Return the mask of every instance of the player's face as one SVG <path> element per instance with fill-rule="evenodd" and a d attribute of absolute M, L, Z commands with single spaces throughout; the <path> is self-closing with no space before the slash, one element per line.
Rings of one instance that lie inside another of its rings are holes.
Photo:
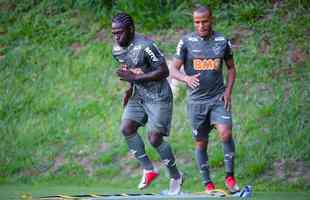
<path fill-rule="evenodd" d="M 127 27 L 120 23 L 112 23 L 112 34 L 114 39 L 120 46 L 125 47 L 129 45 L 131 38 L 131 28 Z"/>
<path fill-rule="evenodd" d="M 205 37 L 209 36 L 212 30 L 212 17 L 208 11 L 204 11 L 206 12 L 194 12 L 193 14 L 193 18 L 195 30 L 197 34 L 201 37 Z"/>

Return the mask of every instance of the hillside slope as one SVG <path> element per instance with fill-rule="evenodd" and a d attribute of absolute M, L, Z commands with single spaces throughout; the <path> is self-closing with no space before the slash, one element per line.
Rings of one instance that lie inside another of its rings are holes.
<path fill-rule="evenodd" d="M 126 145 L 119 131 L 119 123 L 122 111 L 121 98 L 126 84 L 118 80 L 114 74 L 117 67 L 111 56 L 111 40 L 109 20 L 110 10 L 96 1 L 86 1 L 61 3 L 57 1 L 4 1 L 0 1 L 0 80 L 0 183 L 29 183 L 52 182 L 86 184 L 95 184 L 108 182 L 112 184 L 124 183 L 124 187 L 138 181 L 141 173 L 137 162 L 128 155 Z M 215 4 L 216 28 L 232 39 L 238 73 L 233 96 L 234 127 L 237 149 L 236 174 L 242 184 L 249 183 L 257 185 L 257 189 L 272 190 L 310 190 L 310 126 L 310 71 L 309 52 L 310 26 L 309 5 L 306 1 L 275 1 L 271 3 L 260 1 L 253 1 L 242 3 Z M 177 9 L 158 16 L 147 24 L 147 13 L 133 14 L 137 22 L 138 31 L 148 34 L 155 39 L 168 57 L 172 56 L 179 37 L 191 29 L 190 12 L 187 4 L 178 2 Z M 177 157 L 177 161 L 181 169 L 189 176 L 185 186 L 191 189 L 200 187 L 200 177 L 194 161 L 192 139 L 185 109 L 185 88 L 182 84 L 175 99 L 172 133 L 170 140 Z M 223 177 L 223 152 L 216 134 L 212 134 L 210 148 L 210 163 L 214 179 L 221 184 Z M 126 7 L 126 3 L 121 2 L 112 9 L 112 13 L 123 8 L 132 13 L 144 5 L 136 4 Z M 158 161 L 158 155 L 148 144 L 146 149 L 153 159 Z M 162 22 L 160 31 L 155 29 L 157 22 Z M 146 139 L 146 131 L 142 130 L 141 135 Z M 127 180 L 128 175 L 133 176 L 133 180 Z M 166 184 L 167 180 L 161 179 L 160 183 Z"/>

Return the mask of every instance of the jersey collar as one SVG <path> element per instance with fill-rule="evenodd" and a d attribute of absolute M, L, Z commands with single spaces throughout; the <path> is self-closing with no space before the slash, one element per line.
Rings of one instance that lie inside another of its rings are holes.
<path fill-rule="evenodd" d="M 215 31 L 212 31 L 211 33 L 211 37 L 207 38 L 204 38 L 200 36 L 195 32 L 194 32 L 196 37 L 200 40 L 205 41 L 207 41 L 214 40 L 215 36 Z"/>

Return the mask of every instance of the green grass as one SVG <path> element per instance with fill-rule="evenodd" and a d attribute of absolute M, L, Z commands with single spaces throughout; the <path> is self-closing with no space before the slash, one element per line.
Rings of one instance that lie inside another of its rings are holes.
<path fill-rule="evenodd" d="M 114 188 L 116 187 L 112 184 L 108 185 L 110 186 L 104 185 L 98 185 L 90 187 L 88 186 L 75 186 L 71 184 L 69 185 L 64 185 L 60 186 L 54 185 L 35 185 L 31 186 L 27 185 L 4 185 L 0 186 L 1 200 L 15 200 L 29 197 L 36 198 L 45 196 L 50 195 L 71 195 L 96 194 L 100 195 L 101 194 L 117 194 L 120 192 Z M 255 192 L 251 198 L 251 199 L 256 200 L 265 200 L 269 199 L 282 200 L 288 200 L 293 198 L 300 200 L 307 200 L 310 194 L 305 192 L 271 192 Z M 131 190 L 129 185 L 125 185 L 122 192 L 133 193 L 137 192 Z M 150 190 L 143 193 L 158 192 L 154 190 Z M 242 199 L 240 198 L 227 198 L 230 199 Z"/>
<path fill-rule="evenodd" d="M 113 178 L 112 184 L 125 183 L 118 190 L 127 190 L 138 182 L 141 174 L 137 162 L 129 157 L 126 144 L 118 129 L 122 113 L 121 100 L 126 84 L 118 80 L 115 73 L 117 66 L 111 55 L 110 15 L 124 9 L 133 15 L 136 21 L 138 31 L 152 35 L 167 57 L 171 57 L 174 53 L 181 31 L 192 29 L 190 12 L 192 3 L 177 1 L 175 10 L 168 6 L 161 13 L 161 8 L 157 7 L 148 12 L 144 11 L 145 5 L 121 1 L 110 10 L 106 1 L 49 1 L 31 2 L 1 0 L 0 5 L 0 139 L 0 185 L 26 183 L 32 185 L 66 184 L 91 185 L 95 187 Z M 310 95 L 308 87 L 310 83 L 309 48 L 309 25 L 308 2 L 296 0 L 282 3 L 274 9 L 269 1 L 261 1 L 222 3 L 218 1 L 201 1 L 209 4 L 215 9 L 214 13 L 216 20 L 215 29 L 234 39 L 240 37 L 240 48 L 234 49 L 235 59 L 238 73 L 233 95 L 234 131 L 237 150 L 236 172 L 240 185 L 251 184 L 258 191 L 310 191 L 309 177 L 302 177 L 310 167 L 309 127 Z M 194 156 L 194 146 L 186 113 L 186 89 L 182 85 L 178 96 L 174 98 L 174 109 L 170 141 L 180 169 L 186 173 L 187 177 L 184 188 L 189 191 L 196 191 L 202 188 L 199 173 L 196 167 Z M 223 155 L 222 147 L 214 130 L 209 147 L 212 176 L 219 187 L 224 187 Z M 158 192 L 169 184 L 164 168 L 160 166 L 162 177 L 159 184 L 149 190 Z M 151 158 L 159 165 L 157 152 L 146 142 L 147 151 Z M 146 130 L 142 129 L 140 133 L 146 141 Z M 283 163 L 283 169 L 278 169 L 278 163 Z M 294 175 L 295 180 L 287 182 Z M 129 173 L 133 178 L 128 180 Z M 100 31 L 102 38 L 97 35 Z"/>

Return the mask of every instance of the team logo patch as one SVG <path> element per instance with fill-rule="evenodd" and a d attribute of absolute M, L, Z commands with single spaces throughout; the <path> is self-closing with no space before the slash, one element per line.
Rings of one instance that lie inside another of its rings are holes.
<path fill-rule="evenodd" d="M 136 46 L 128 53 L 130 54 L 128 54 L 132 61 L 134 65 L 137 65 L 138 63 L 139 58 L 139 54 L 141 47 L 142 46 Z"/>
<path fill-rule="evenodd" d="M 195 70 L 218 70 L 220 65 L 220 59 L 194 59 L 193 62 L 193 66 Z"/>
<path fill-rule="evenodd" d="M 220 54 L 220 53 L 222 49 L 221 45 L 217 43 L 216 43 L 214 47 L 212 47 L 212 49 L 215 54 L 216 55 Z"/>
<path fill-rule="evenodd" d="M 141 45 L 137 45 L 135 46 L 134 46 L 133 50 L 135 51 L 139 51 L 141 49 Z"/>

